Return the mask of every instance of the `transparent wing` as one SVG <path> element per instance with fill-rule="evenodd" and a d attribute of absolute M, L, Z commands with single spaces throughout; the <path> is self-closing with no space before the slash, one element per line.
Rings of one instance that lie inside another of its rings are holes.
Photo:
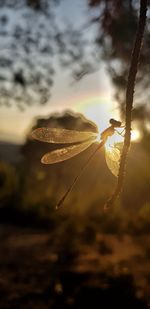
<path fill-rule="evenodd" d="M 71 130 L 64 129 L 58 128 L 46 128 L 42 127 L 44 128 L 38 128 L 34 130 L 31 134 L 31 137 L 37 140 L 50 143 L 56 143 L 61 144 L 74 143 L 81 142 L 89 140 L 93 140 L 97 138 L 98 134 L 93 132 L 86 132 Z"/>
<path fill-rule="evenodd" d="M 59 162 L 70 159 L 71 158 L 75 156 L 89 147 L 93 142 L 94 141 L 87 141 L 80 144 L 70 146 L 58 149 L 45 154 L 42 158 L 41 161 L 42 163 L 47 164 L 51 164 Z"/>
<path fill-rule="evenodd" d="M 106 162 L 108 167 L 112 173 L 113 174 L 117 177 L 118 175 L 120 162 L 121 152 L 122 147 L 111 146 L 107 145 L 105 148 L 105 154 Z"/>

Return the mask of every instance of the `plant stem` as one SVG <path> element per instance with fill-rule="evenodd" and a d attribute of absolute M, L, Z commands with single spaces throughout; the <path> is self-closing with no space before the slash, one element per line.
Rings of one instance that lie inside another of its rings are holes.
<path fill-rule="evenodd" d="M 133 49 L 131 57 L 130 69 L 129 70 L 127 86 L 126 93 L 126 107 L 125 128 L 125 135 L 123 148 L 121 156 L 120 163 L 119 172 L 116 187 L 111 197 L 109 198 L 104 207 L 106 209 L 113 205 L 113 204 L 121 192 L 123 188 L 126 161 L 127 159 L 127 155 L 129 150 L 131 138 L 131 130 L 132 112 L 133 104 L 134 92 L 136 76 L 138 68 L 139 61 L 142 43 L 144 32 L 146 21 L 147 4 L 147 0 L 141 0 L 140 3 L 140 13 L 138 26 Z"/>

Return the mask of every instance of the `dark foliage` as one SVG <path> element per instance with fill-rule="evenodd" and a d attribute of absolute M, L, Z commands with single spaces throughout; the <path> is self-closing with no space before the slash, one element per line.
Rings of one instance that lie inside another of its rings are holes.
<path fill-rule="evenodd" d="M 0 1 L 0 7 L 1 9 L 0 16 L 0 91 L 1 99 L 0 104 L 8 106 L 15 104 L 22 110 L 27 106 L 38 103 L 45 104 L 50 98 L 54 81 L 54 76 L 56 73 L 56 69 L 58 62 L 63 68 L 70 67 L 73 75 L 77 72 L 79 67 L 86 67 L 87 61 L 84 60 L 86 53 L 86 39 L 82 37 L 81 32 L 73 25 L 63 25 L 57 12 L 57 7 L 59 1 L 55 0 L 51 1 Z"/>
<path fill-rule="evenodd" d="M 125 91 L 127 84 L 128 73 L 132 50 L 136 32 L 138 20 L 139 1 L 125 1 L 127 0 L 120 1 L 112 0 L 108 1 L 102 0 L 89 0 L 89 6 L 95 11 L 95 16 L 92 20 L 92 22 L 97 24 L 98 29 L 97 32 L 96 43 L 99 47 L 101 51 L 100 55 L 105 61 L 114 86 L 116 90 L 115 95 L 123 116 L 125 111 Z M 150 118 L 148 106 L 149 96 L 149 84 L 150 80 L 149 61 L 150 61 L 149 52 L 150 35 L 149 28 L 149 19 L 148 17 L 146 31 L 144 38 L 144 43 L 141 56 L 137 79 L 134 104 L 137 111 L 137 113 L 144 112 L 145 122 Z"/>

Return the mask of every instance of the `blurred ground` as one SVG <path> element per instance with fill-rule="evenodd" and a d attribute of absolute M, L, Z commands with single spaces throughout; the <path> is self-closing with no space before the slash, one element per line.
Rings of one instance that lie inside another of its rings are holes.
<path fill-rule="evenodd" d="M 24 228 L 7 225 L 0 225 L 0 232 L 1 251 L 0 258 L 0 287 L 1 293 L 0 308 L 89 308 L 93 307 L 110 308 L 111 304 L 116 308 L 148 308 L 150 305 L 150 262 L 149 258 L 150 250 L 150 235 L 145 235 L 139 236 L 124 234 L 120 235 L 110 234 L 102 234 L 93 230 L 89 227 L 73 231 L 73 227 L 69 226 L 60 233 L 60 229 L 52 231 L 43 229 Z"/>

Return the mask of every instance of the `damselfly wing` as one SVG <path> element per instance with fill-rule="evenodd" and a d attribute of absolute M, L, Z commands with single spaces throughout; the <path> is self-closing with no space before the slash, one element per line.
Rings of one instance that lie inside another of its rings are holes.
<path fill-rule="evenodd" d="M 92 140 L 97 138 L 98 133 L 81 131 L 71 130 L 59 128 L 48 128 L 44 127 L 42 128 L 38 128 L 34 130 L 31 134 L 31 136 L 35 139 L 43 142 L 59 144 L 67 144 L 72 143 L 70 144 L 82 142 L 89 140 Z"/>
<path fill-rule="evenodd" d="M 64 161 L 69 159 L 75 156 L 83 151 L 99 140 L 99 141 L 104 140 L 106 156 L 106 162 L 108 167 L 115 176 L 119 175 L 118 174 L 120 157 L 121 151 L 116 146 L 112 144 L 111 137 L 115 132 L 115 127 L 120 127 L 121 123 L 112 119 L 113 123 L 112 124 L 110 120 L 111 126 L 103 131 L 101 135 L 99 133 L 70 130 L 58 128 L 38 128 L 34 130 L 31 134 L 32 138 L 44 142 L 58 144 L 71 144 L 71 145 L 54 150 L 47 153 L 41 158 L 41 162 L 45 164 L 51 164 Z"/>
<path fill-rule="evenodd" d="M 98 138 L 98 134 L 93 132 L 86 132 L 56 128 L 38 128 L 33 131 L 31 135 L 33 138 L 43 142 L 59 144 L 72 144 L 72 145 L 57 149 L 53 151 L 47 153 L 41 158 L 41 162 L 44 164 L 51 164 L 67 160 L 75 156 L 89 147 L 92 143 L 96 142 L 97 138 Z"/>
<path fill-rule="evenodd" d="M 121 122 L 110 118 L 110 126 L 107 128 L 100 134 L 92 132 L 86 132 L 56 128 L 38 128 L 33 131 L 31 135 L 34 139 L 44 142 L 50 143 L 61 144 L 71 144 L 71 145 L 59 148 L 55 150 L 51 151 L 47 153 L 42 157 L 41 162 L 45 164 L 51 164 L 67 160 L 75 156 L 83 151 L 99 140 L 99 144 L 95 150 L 90 156 L 85 163 L 81 168 L 79 173 L 74 179 L 72 183 L 57 204 L 56 209 L 60 207 L 85 169 L 95 154 L 98 150 L 100 148 L 105 144 L 106 154 L 106 161 L 108 166 L 112 173 L 116 176 L 118 175 L 120 156 L 120 152 L 118 147 L 117 149 L 109 138 L 113 136 L 116 131 L 115 128 L 121 128 Z"/>

